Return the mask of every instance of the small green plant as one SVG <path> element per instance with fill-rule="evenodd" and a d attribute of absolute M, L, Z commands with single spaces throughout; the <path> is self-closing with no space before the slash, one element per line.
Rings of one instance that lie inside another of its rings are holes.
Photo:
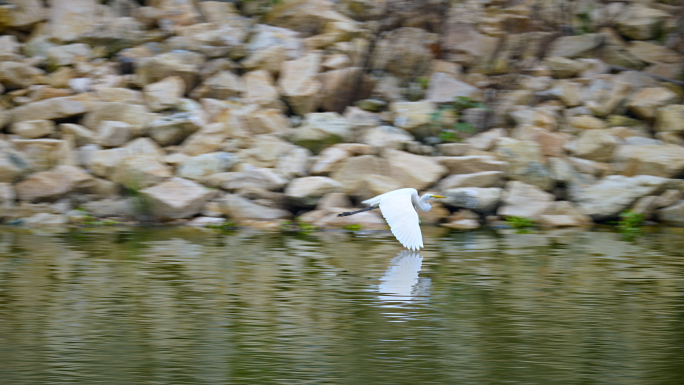
<path fill-rule="evenodd" d="M 112 226 L 121 224 L 121 222 L 115 220 L 107 219 L 102 220 L 94 216 L 85 209 L 83 208 L 76 208 L 75 210 L 79 211 L 83 213 L 83 219 L 80 223 L 82 226 L 91 227 Z"/>
<path fill-rule="evenodd" d="M 360 224 L 347 224 L 349 225 L 345 225 L 343 228 L 348 231 L 355 232 L 362 230 L 363 226 Z"/>
<path fill-rule="evenodd" d="M 521 217 L 515 216 L 508 216 L 504 218 L 505 223 L 514 228 L 519 229 L 526 229 L 531 227 L 535 227 L 536 225 L 534 221 L 528 218 Z"/>
<path fill-rule="evenodd" d="M 280 227 L 281 231 L 290 233 L 307 234 L 315 231 L 318 229 L 315 225 L 298 220 L 296 217 L 294 221 L 282 221 Z"/>
<path fill-rule="evenodd" d="M 235 223 L 230 221 L 224 221 L 223 223 L 217 224 L 209 224 L 205 225 L 205 228 L 218 230 L 223 231 L 231 231 L 236 229 L 237 227 Z"/>
<path fill-rule="evenodd" d="M 416 80 L 416 81 L 423 89 L 427 89 L 429 85 L 429 78 L 425 77 L 418 77 Z"/>
<path fill-rule="evenodd" d="M 634 212 L 630 210 L 626 210 L 619 214 L 619 220 L 617 223 L 618 230 L 622 233 L 627 234 L 638 234 L 642 231 L 640 228 L 643 224 L 645 217 L 643 214 L 639 214 Z"/>

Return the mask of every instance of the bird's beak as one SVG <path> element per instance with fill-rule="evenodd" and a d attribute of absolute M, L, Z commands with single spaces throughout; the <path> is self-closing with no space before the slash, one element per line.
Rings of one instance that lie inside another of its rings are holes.
<path fill-rule="evenodd" d="M 432 198 L 446 198 L 445 196 L 439 195 L 432 195 Z"/>

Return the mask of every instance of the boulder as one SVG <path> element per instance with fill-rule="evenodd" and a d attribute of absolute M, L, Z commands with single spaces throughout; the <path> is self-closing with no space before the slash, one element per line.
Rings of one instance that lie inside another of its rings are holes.
<path fill-rule="evenodd" d="M 147 132 L 150 137 L 156 141 L 159 145 L 164 146 L 175 145 L 180 144 L 201 127 L 203 122 L 199 121 L 192 113 L 183 112 L 179 112 L 171 115 L 167 115 L 151 121 L 147 126 Z"/>
<path fill-rule="evenodd" d="M 446 73 L 436 72 L 430 76 L 426 97 L 427 100 L 436 103 L 452 102 L 458 97 L 465 97 L 473 99 L 480 99 L 482 95 L 482 91 L 476 87 L 455 78 L 451 75 Z"/>
<path fill-rule="evenodd" d="M 159 161 L 158 157 L 151 155 L 141 155 L 128 156 L 121 160 L 117 165 L 112 175 L 107 175 L 111 180 L 129 188 L 137 190 L 153 186 L 160 183 L 173 176 L 172 170 L 167 166 Z"/>
<path fill-rule="evenodd" d="M 77 165 L 77 159 L 71 142 L 67 140 L 49 139 L 12 139 L 11 142 L 19 153 L 18 155 L 11 150 L 12 163 L 19 165 L 27 172 L 35 172 L 48 170 L 55 166 L 62 165 Z"/>
<path fill-rule="evenodd" d="M 231 153 L 223 152 L 214 152 L 191 157 L 179 165 L 177 171 L 177 175 L 184 178 L 200 181 L 213 174 L 227 171 L 232 167 L 235 162 L 235 160 Z"/>
<path fill-rule="evenodd" d="M 593 223 L 592 219 L 576 208 L 571 202 L 565 201 L 557 201 L 551 203 L 538 218 L 537 223 L 542 226 L 559 227 L 568 227 L 592 225 Z"/>
<path fill-rule="evenodd" d="M 332 178 L 319 176 L 314 176 L 295 179 L 289 184 L 285 191 L 285 196 L 290 203 L 298 207 L 315 207 L 322 196 L 331 193 L 342 192 L 344 189 L 343 185 Z"/>
<path fill-rule="evenodd" d="M 260 167 L 246 167 L 246 170 L 238 172 L 222 172 L 211 175 L 205 178 L 203 182 L 207 185 L 229 191 L 241 190 L 251 188 L 256 188 L 265 190 L 276 191 L 281 190 L 288 182 L 288 180 L 279 175 L 269 168 L 261 168 Z"/>
<path fill-rule="evenodd" d="M 664 223 L 681 226 L 684 225 L 684 199 L 675 204 L 674 205 L 657 210 L 657 216 L 659 220 Z"/>
<path fill-rule="evenodd" d="M 615 154 L 614 160 L 616 170 L 627 176 L 642 175 L 651 175 L 669 178 L 681 177 L 684 172 L 684 148 L 676 145 L 627 145 L 619 147 Z"/>
<path fill-rule="evenodd" d="M 383 175 L 372 174 L 370 175 L 365 175 L 361 177 L 357 185 L 357 190 L 348 193 L 353 197 L 358 201 L 361 201 L 372 198 L 381 194 L 395 190 L 403 187 L 402 183 L 396 179 L 389 176 Z"/>
<path fill-rule="evenodd" d="M 659 107 L 674 103 L 679 98 L 677 94 L 670 90 L 664 87 L 652 87 L 650 88 L 643 88 L 632 95 L 629 99 L 627 106 L 633 113 L 643 119 L 652 119 L 655 117 Z"/>
<path fill-rule="evenodd" d="M 603 130 L 586 130 L 581 132 L 575 144 L 573 152 L 575 156 L 599 162 L 608 162 L 612 160 L 613 154 L 618 146 L 619 142 L 617 138 Z"/>
<path fill-rule="evenodd" d="M 273 78 L 269 72 L 265 70 L 258 70 L 249 72 L 243 75 L 243 79 L 245 86 L 244 99 L 247 103 L 260 105 L 266 108 L 281 108 L 282 106 L 279 99 L 280 95 L 277 88 L 275 87 Z"/>
<path fill-rule="evenodd" d="M 350 23 L 354 23 L 352 19 L 338 12 L 334 2 L 327 0 L 292 0 L 285 3 L 276 4 L 265 16 L 265 22 L 272 25 L 297 31 L 306 34 L 318 34 L 322 33 L 328 24 L 337 22 Z"/>
<path fill-rule="evenodd" d="M 645 5 L 636 3 L 629 7 L 626 11 L 620 14 L 616 21 L 617 30 L 623 35 L 634 40 L 648 40 L 654 38 L 658 29 L 666 19 L 671 15 L 662 10 L 649 7 Z"/>
<path fill-rule="evenodd" d="M 288 211 L 261 205 L 250 200 L 234 194 L 229 194 L 219 201 L 220 211 L 230 219 L 238 221 L 251 220 L 275 220 L 291 218 L 292 214 Z"/>
<path fill-rule="evenodd" d="M 496 152 L 501 160 L 508 162 L 509 166 L 507 171 L 510 179 L 521 181 L 538 187 L 545 191 L 553 188 L 554 182 L 543 155 L 541 151 L 541 147 L 538 143 L 530 141 L 520 141 L 506 138 L 508 139 L 499 141 Z"/>
<path fill-rule="evenodd" d="M 205 56 L 199 53 L 181 50 L 173 50 L 175 51 L 160 54 L 155 56 L 141 58 L 136 62 L 134 83 L 140 87 L 159 81 L 168 77 L 175 76 L 182 78 L 185 85 L 185 93 L 188 93 L 196 87 L 199 81 L 199 72 L 201 67 L 205 64 L 206 60 Z"/>
<path fill-rule="evenodd" d="M 350 194 L 358 191 L 364 178 L 370 175 L 387 175 L 388 165 L 386 160 L 372 155 L 363 155 L 361 156 L 351 157 L 340 162 L 334 169 L 330 176 L 333 179 L 341 183 L 344 187 L 346 192 Z"/>
<path fill-rule="evenodd" d="M 667 183 L 669 179 L 648 175 L 641 175 L 634 177 L 627 177 L 619 175 L 610 175 L 601 180 L 596 184 L 583 188 L 576 189 L 573 193 L 572 200 L 577 206 L 580 211 L 596 220 L 605 220 L 616 216 L 621 212 L 628 208 L 641 197 L 658 193 Z"/>
<path fill-rule="evenodd" d="M 228 136 L 229 132 L 226 129 L 224 123 L 212 123 L 202 127 L 197 131 L 189 136 L 181 145 L 180 152 L 187 155 L 192 156 L 203 154 L 216 151 L 221 147 L 224 141 Z"/>
<path fill-rule="evenodd" d="M 77 124 L 67 123 L 63 123 L 58 126 L 58 130 L 63 135 L 69 135 L 74 138 L 76 147 L 80 147 L 94 142 L 95 138 L 95 133 L 91 130 L 81 125 Z"/>
<path fill-rule="evenodd" d="M 36 83 L 38 76 L 44 73 L 42 70 L 25 63 L 8 61 L 0 62 L 0 83 L 8 89 L 21 88 L 26 88 Z"/>
<path fill-rule="evenodd" d="M 60 97 L 47 99 L 20 106 L 10 110 L 12 122 L 17 122 L 31 120 L 50 120 L 63 119 L 83 114 L 89 111 L 90 107 L 90 101 L 80 96 L 73 96 L 71 97 Z"/>
<path fill-rule="evenodd" d="M 389 176 L 399 181 L 406 187 L 413 187 L 419 191 L 434 184 L 443 176 L 448 172 L 447 168 L 437 162 L 434 158 L 430 157 L 417 155 L 401 151 L 386 149 L 381 156 L 386 159 L 389 166 Z"/>
<path fill-rule="evenodd" d="M 68 223 L 68 219 L 64 214 L 39 213 L 34 215 L 23 220 L 23 225 L 30 228 L 39 227 L 62 226 L 66 225 Z"/>
<path fill-rule="evenodd" d="M 40 0 L 6 0 L 2 3 L 10 5 L 5 14 L 2 21 L 8 26 L 21 28 L 30 26 L 46 19 L 46 10 Z"/>
<path fill-rule="evenodd" d="M 229 71 L 220 71 L 207 79 L 198 87 L 191 92 L 191 97 L 195 99 L 207 98 L 211 98 L 223 100 L 231 98 L 241 97 L 245 90 L 245 85 L 242 79 L 238 76 Z"/>
<path fill-rule="evenodd" d="M 409 142 L 413 141 L 414 137 L 405 130 L 391 126 L 379 126 L 368 130 L 364 132 L 361 142 L 365 143 L 379 149 L 388 148 L 400 150 Z"/>
<path fill-rule="evenodd" d="M 467 188 L 458 188 L 447 190 L 442 193 L 448 198 L 441 201 L 445 206 L 458 209 L 462 208 L 466 208 L 482 214 L 493 214 L 496 210 L 499 204 L 503 190 L 502 188 L 485 188 L 469 187 Z"/>
<path fill-rule="evenodd" d="M 154 118 L 155 114 L 149 112 L 146 106 L 142 105 L 112 102 L 106 102 L 100 103 L 90 112 L 86 114 L 83 121 L 83 125 L 93 130 L 98 130 L 104 121 L 115 121 L 127 123 L 129 127 L 130 136 L 137 137 L 142 135 L 146 127 Z"/>
<path fill-rule="evenodd" d="M 131 134 L 131 125 L 125 122 L 117 121 L 101 121 L 94 139 L 94 142 L 103 147 L 116 147 L 124 145 L 125 143 L 129 141 Z"/>
<path fill-rule="evenodd" d="M 68 66 L 73 65 L 79 62 L 86 62 L 92 58 L 93 54 L 91 47 L 88 44 L 74 44 L 54 46 L 47 49 L 47 59 L 50 66 L 54 68 L 64 66 Z"/>
<path fill-rule="evenodd" d="M 238 152 L 238 157 L 242 162 L 251 164 L 257 167 L 267 167 L 271 168 L 276 166 L 280 158 L 294 149 L 296 146 L 277 137 L 272 135 L 258 135 L 251 141 L 251 145 L 247 148 Z"/>
<path fill-rule="evenodd" d="M 330 146 L 332 147 L 325 148 L 318 156 L 310 171 L 314 175 L 327 175 L 331 172 L 343 161 L 353 156 L 350 152 L 342 148 L 335 146 Z"/>
<path fill-rule="evenodd" d="M 248 130 L 254 134 L 287 134 L 290 130 L 290 122 L 280 109 L 261 109 L 249 114 L 244 114 L 243 119 Z"/>
<path fill-rule="evenodd" d="M 659 132 L 672 132 L 680 135 L 684 133 L 684 105 L 680 104 L 670 104 L 658 108 L 656 115 L 656 121 L 655 130 Z"/>
<path fill-rule="evenodd" d="M 296 147 L 291 150 L 278 159 L 275 169 L 276 172 L 288 180 L 296 177 L 300 177 L 308 175 L 310 159 L 312 155 L 310 151 L 300 147 Z"/>
<path fill-rule="evenodd" d="M 278 83 L 284 98 L 295 114 L 300 115 L 304 115 L 315 111 L 319 103 L 318 95 L 323 86 L 317 79 L 318 74 L 322 57 L 320 52 L 312 52 L 298 59 L 283 62 L 280 76 Z"/>
<path fill-rule="evenodd" d="M 97 10 L 98 4 L 96 0 L 53 0 L 51 3 L 48 25 L 51 37 L 56 41 L 67 42 L 74 41 L 84 33 L 94 26 L 97 19 Z"/>
<path fill-rule="evenodd" d="M 433 121 L 434 115 L 437 111 L 436 105 L 430 101 L 420 101 L 418 102 L 394 102 L 390 104 L 390 110 L 393 114 L 394 118 L 394 126 L 404 129 L 410 132 L 427 125 Z"/>
<path fill-rule="evenodd" d="M 337 143 L 348 141 L 351 139 L 352 133 L 350 124 L 347 119 L 334 112 L 327 112 L 325 113 L 311 113 L 305 115 L 304 121 L 299 128 L 293 129 L 291 139 L 294 143 L 303 147 L 315 153 L 319 152 L 324 148 Z"/>
<path fill-rule="evenodd" d="M 185 85 L 183 79 L 177 76 L 172 76 L 155 83 L 151 83 L 144 86 L 143 92 L 146 103 L 151 111 L 162 111 L 173 107 L 177 105 L 185 90 Z"/>
<path fill-rule="evenodd" d="M 467 139 L 466 138 L 466 143 L 472 146 L 474 149 L 484 151 L 489 151 L 493 149 L 501 138 L 508 136 L 508 132 L 503 128 L 495 128 L 475 135 Z"/>
<path fill-rule="evenodd" d="M 80 190 L 82 191 L 94 187 L 94 177 L 78 167 L 62 165 L 49 170 L 32 174 L 16 185 L 16 193 L 19 200 L 28 201 L 51 201 L 59 199 L 68 195 L 69 193 Z"/>
<path fill-rule="evenodd" d="M 484 171 L 482 172 L 463 174 L 458 174 L 450 175 L 439 182 L 437 189 L 440 191 L 462 187 L 479 187 L 483 188 L 494 187 L 503 187 L 505 174 L 500 171 Z"/>
<path fill-rule="evenodd" d="M 391 31 L 387 33 L 377 42 L 371 62 L 371 65 L 374 70 L 385 70 L 398 78 L 408 80 L 408 79 L 427 75 L 432 63 L 433 54 L 430 48 L 431 44 L 437 43 L 438 37 L 436 34 L 430 33 L 421 28 L 403 27 Z"/>
<path fill-rule="evenodd" d="M 468 156 L 443 156 L 435 158 L 439 163 L 447 167 L 449 174 L 463 174 L 476 173 L 490 171 L 505 172 L 508 168 L 509 164 L 507 162 L 501 161 L 492 156 L 474 155 Z"/>
<path fill-rule="evenodd" d="M 161 220 L 166 220 L 192 217 L 198 214 L 206 202 L 214 196 L 215 192 L 201 185 L 187 179 L 174 177 L 154 186 L 146 188 L 140 191 L 141 195 L 149 201 L 150 209 L 154 216 Z"/>
<path fill-rule="evenodd" d="M 11 127 L 11 132 L 24 138 L 29 139 L 35 139 L 54 134 L 56 131 L 55 123 L 50 120 L 31 120 L 27 121 L 15 122 Z"/>
<path fill-rule="evenodd" d="M 549 57 L 557 57 L 574 58 L 585 57 L 597 48 L 603 43 L 604 39 L 600 34 L 582 34 L 584 35 L 563 36 L 553 41 L 546 56 Z"/>
<path fill-rule="evenodd" d="M 540 189 L 536 186 L 531 185 L 518 181 L 511 181 L 506 184 L 502 200 L 503 204 L 497 211 L 497 214 L 505 217 L 510 216 L 527 218 L 535 221 L 539 220 L 540 216 L 546 211 L 555 200 L 555 196 Z"/>

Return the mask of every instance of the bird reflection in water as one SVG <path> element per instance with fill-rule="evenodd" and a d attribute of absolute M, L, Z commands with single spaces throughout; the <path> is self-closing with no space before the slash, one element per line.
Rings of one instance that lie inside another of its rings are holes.
<path fill-rule="evenodd" d="M 402 250 L 396 257 L 392 259 L 383 277 L 381 277 L 378 289 L 380 294 L 378 298 L 383 302 L 399 304 L 404 303 L 409 303 L 421 299 L 425 299 L 429 297 L 430 293 L 431 280 L 428 278 L 420 278 L 419 275 L 422 265 L 423 258 L 418 251 Z"/>

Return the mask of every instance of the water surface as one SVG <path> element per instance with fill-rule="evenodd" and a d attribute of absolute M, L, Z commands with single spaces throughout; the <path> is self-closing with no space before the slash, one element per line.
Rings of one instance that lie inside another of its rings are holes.
<path fill-rule="evenodd" d="M 0 384 L 516 384 L 684 384 L 684 236 L 682 229 L 659 229 L 629 242 L 609 231 L 562 230 L 521 234 L 509 230 L 459 233 L 426 228 L 426 248 L 419 253 L 404 251 L 389 233 L 320 232 L 307 235 L 286 235 L 243 230 L 232 233 L 187 229 L 88 229 L 63 233 L 33 232 L 5 228 L 0 231 Z"/>

